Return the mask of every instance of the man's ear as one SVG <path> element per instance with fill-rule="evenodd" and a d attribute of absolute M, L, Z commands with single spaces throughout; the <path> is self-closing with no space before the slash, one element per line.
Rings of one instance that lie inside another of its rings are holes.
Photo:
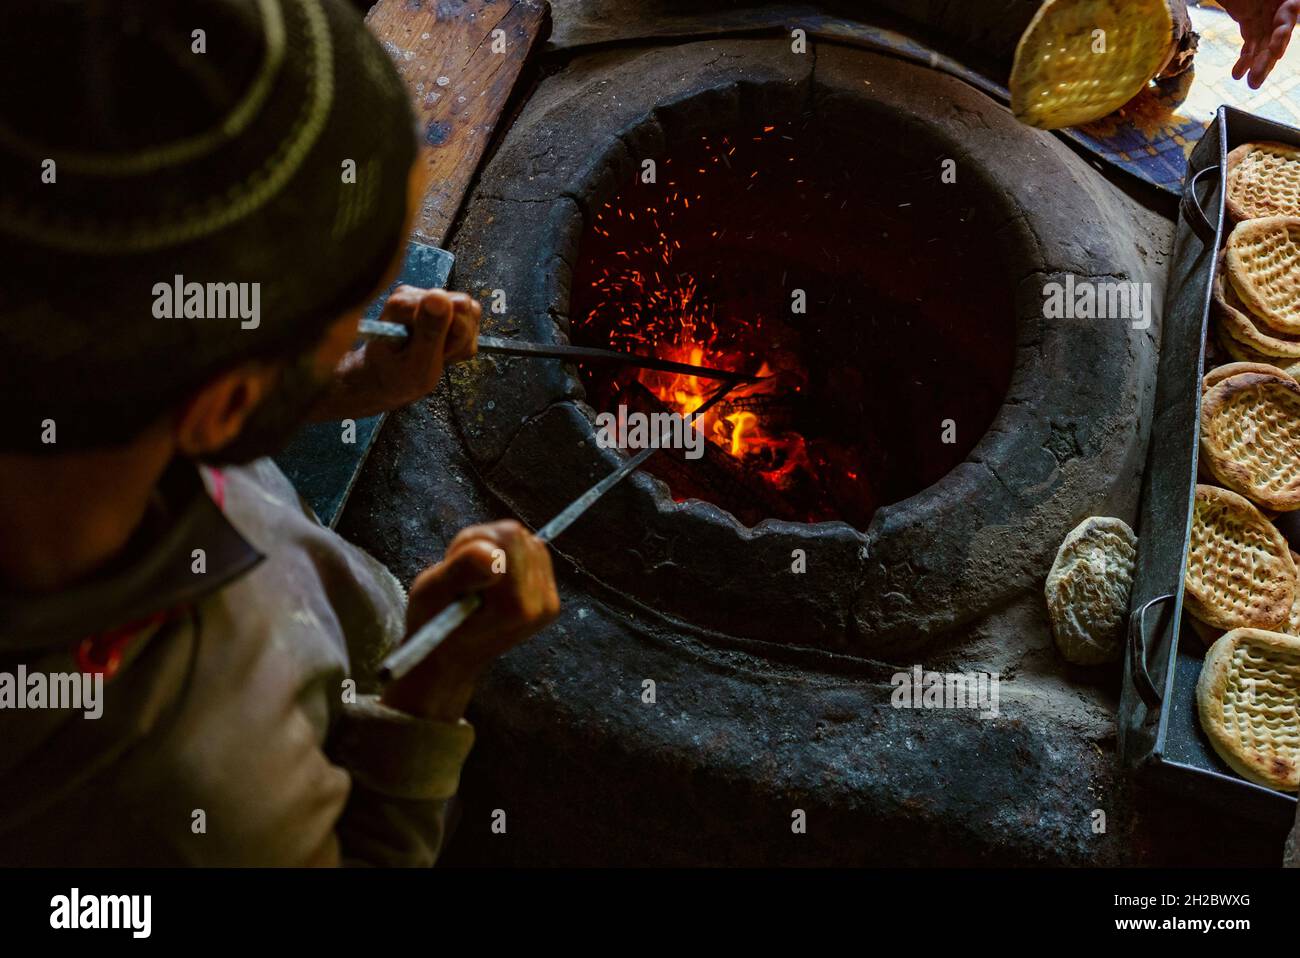
<path fill-rule="evenodd" d="M 278 368 L 261 363 L 246 363 L 213 379 L 190 399 L 177 416 L 174 435 L 177 451 L 184 455 L 198 457 L 223 448 L 238 436 L 251 413 L 273 387 L 278 373 Z"/>

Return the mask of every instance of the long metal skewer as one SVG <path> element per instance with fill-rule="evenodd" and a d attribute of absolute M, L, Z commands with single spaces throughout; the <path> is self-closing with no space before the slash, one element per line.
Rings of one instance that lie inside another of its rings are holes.
<path fill-rule="evenodd" d="M 472 593 L 453 602 L 432 618 L 383 661 L 379 673 L 380 679 L 386 682 L 403 676 L 435 649 L 482 605 L 482 597 L 477 593 Z M 657 451 L 659 447 L 651 446 L 640 451 L 598 482 L 567 506 L 536 533 L 536 537 L 547 544 L 562 533 L 608 491 L 637 469 Z M 719 388 L 699 407 L 687 416 L 692 421 L 720 401 L 735 385 L 728 383 Z"/>
<path fill-rule="evenodd" d="M 487 336 L 478 336 L 478 348 L 480 352 L 536 358 L 552 358 L 580 362 L 596 362 L 615 363 L 736 383 L 757 381 L 763 377 L 607 349 L 556 344 L 545 344 L 504 339 Z M 405 341 L 409 336 L 409 328 L 401 324 L 379 320 L 362 320 L 359 333 L 366 338 L 388 338 Z"/>

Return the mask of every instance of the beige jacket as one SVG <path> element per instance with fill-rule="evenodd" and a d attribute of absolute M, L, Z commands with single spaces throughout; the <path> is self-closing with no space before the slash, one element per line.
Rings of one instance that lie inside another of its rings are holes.
<path fill-rule="evenodd" d="M 119 567 L 78 589 L 39 599 L 0 596 L 0 672 L 69 672 L 120 652 L 120 665 L 103 686 L 103 716 L 88 720 L 81 711 L 0 709 L 0 864 L 170 865 L 433 864 L 443 836 L 444 810 L 474 737 L 470 726 L 417 719 L 381 706 L 373 695 L 375 666 L 403 632 L 404 591 L 383 566 L 315 521 L 273 462 L 262 460 L 249 466 L 199 474 L 191 464 L 177 463 L 160 484 L 160 521 Z M 166 622 L 128 629 L 125 637 L 87 637 L 167 610 Z"/>

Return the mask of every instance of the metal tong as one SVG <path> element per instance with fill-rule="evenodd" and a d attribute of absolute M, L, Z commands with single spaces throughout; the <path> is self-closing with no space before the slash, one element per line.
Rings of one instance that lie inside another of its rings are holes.
<path fill-rule="evenodd" d="M 597 362 L 614 363 L 735 383 L 754 382 L 762 378 L 754 375 L 667 360 L 609 349 L 510 340 L 480 335 L 478 339 L 478 351 L 485 353 L 548 359 L 560 359 L 576 362 Z M 399 323 L 367 319 L 361 321 L 359 333 L 366 338 L 385 338 L 403 341 L 409 338 L 409 328 Z"/>

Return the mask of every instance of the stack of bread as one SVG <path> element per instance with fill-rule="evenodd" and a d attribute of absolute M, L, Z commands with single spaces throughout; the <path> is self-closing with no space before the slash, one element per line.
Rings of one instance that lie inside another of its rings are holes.
<path fill-rule="evenodd" d="M 1272 521 L 1280 514 L 1300 509 L 1300 318 L 1300 150 L 1276 142 L 1240 146 L 1228 156 L 1226 206 L 1235 223 L 1219 260 L 1213 291 L 1215 335 L 1227 361 L 1206 374 L 1201 392 L 1200 481 L 1195 492 L 1183 606 L 1195 631 L 1210 645 L 1197 687 L 1198 712 L 1203 729 L 1217 753 L 1233 770 L 1254 783 L 1289 791 L 1300 790 L 1300 562 Z"/>

